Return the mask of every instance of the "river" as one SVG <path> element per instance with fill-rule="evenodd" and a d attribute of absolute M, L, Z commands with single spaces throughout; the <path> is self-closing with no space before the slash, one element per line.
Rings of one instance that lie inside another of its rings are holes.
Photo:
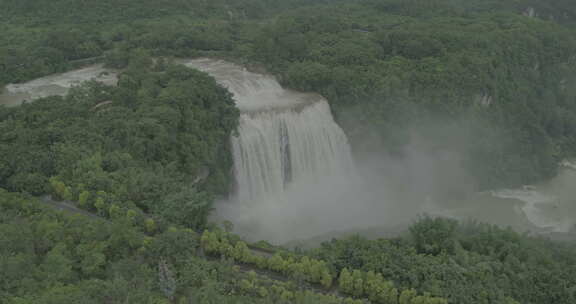
<path fill-rule="evenodd" d="M 70 71 L 63 73 L 46 76 L 23 83 L 15 84 L 7 84 L 0 96 L 0 105 L 11 106 L 16 106 L 26 101 L 32 101 L 36 99 L 56 95 L 65 95 L 71 87 L 79 84 L 84 81 L 93 80 L 99 81 L 109 85 L 115 85 L 117 82 L 117 72 L 104 68 L 102 64 L 96 64 L 79 69 Z"/>

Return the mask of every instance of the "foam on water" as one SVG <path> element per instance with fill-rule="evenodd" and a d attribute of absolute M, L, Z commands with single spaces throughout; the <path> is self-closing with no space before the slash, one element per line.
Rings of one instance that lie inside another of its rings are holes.
<path fill-rule="evenodd" d="M 8 84 L 5 88 L 3 94 L 0 94 L 0 104 L 12 106 L 17 105 L 26 100 L 31 101 L 35 99 L 56 95 L 65 95 L 71 87 L 85 81 L 92 80 L 96 80 L 109 85 L 115 85 L 117 81 L 117 77 L 116 73 L 106 69 L 100 64 L 59 74 L 50 75 L 27 82 L 18 84 Z"/>
<path fill-rule="evenodd" d="M 223 86 L 233 93 L 237 106 L 242 113 L 253 112 L 290 109 L 309 104 L 314 102 L 324 100 L 318 94 L 298 92 L 282 88 L 274 76 L 251 72 L 241 66 L 221 60 L 217 60 L 205 58 L 181 61 L 186 66 L 200 70 L 209 74 L 217 80 Z"/>
<path fill-rule="evenodd" d="M 569 232 L 572 228 L 574 224 L 574 220 L 564 217 L 559 217 L 550 212 L 546 212 L 546 207 L 557 208 L 558 202 L 558 197 L 551 195 L 542 193 L 534 189 L 525 188 L 527 189 L 506 189 L 492 192 L 493 196 L 508 199 L 515 199 L 524 202 L 524 205 L 520 208 L 528 220 L 534 225 L 540 228 L 548 229 L 554 232 Z"/>

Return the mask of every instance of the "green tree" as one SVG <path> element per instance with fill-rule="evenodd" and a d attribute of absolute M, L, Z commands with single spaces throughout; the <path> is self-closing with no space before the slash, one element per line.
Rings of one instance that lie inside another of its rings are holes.
<path fill-rule="evenodd" d="M 73 271 L 74 262 L 65 255 L 65 247 L 61 244 L 48 252 L 40 268 L 46 277 L 47 282 L 51 285 L 65 284 L 73 282 L 74 276 L 74 269 Z"/>
<path fill-rule="evenodd" d="M 105 201 L 102 197 L 97 197 L 94 205 L 100 215 L 106 215 L 107 211 L 107 205 Z"/>
<path fill-rule="evenodd" d="M 92 206 L 89 205 L 90 194 L 91 193 L 85 190 L 80 193 L 78 203 L 81 208 L 88 209 Z M 111 214 L 113 213 L 111 212 L 110 212 Z"/>
<path fill-rule="evenodd" d="M 417 295 L 417 293 L 415 290 L 411 289 L 405 289 L 407 290 L 403 290 L 400 294 L 398 303 L 401 304 L 411 304 L 413 300 Z"/>
<path fill-rule="evenodd" d="M 352 289 L 352 293 L 355 297 L 359 297 L 363 296 L 365 291 L 364 288 L 364 279 L 363 274 L 361 271 L 357 270 L 353 270 L 352 275 L 352 285 L 353 285 Z"/>
<path fill-rule="evenodd" d="M 205 227 L 207 220 L 207 216 L 212 209 L 211 202 L 211 198 L 209 194 L 204 192 L 199 192 L 192 188 L 168 196 L 162 205 L 162 209 L 161 214 L 169 221 L 194 229 L 201 229 Z"/>
<path fill-rule="evenodd" d="M 338 284 L 339 282 L 339 289 L 344 293 L 348 294 L 352 294 L 354 289 L 354 280 L 351 274 L 347 268 L 344 268 L 340 273 L 339 279 Z"/>
<path fill-rule="evenodd" d="M 322 274 L 320 282 L 322 286 L 326 289 L 330 289 L 331 288 L 333 279 L 332 276 L 328 270 L 324 269 L 322 272 Z"/>
<path fill-rule="evenodd" d="M 145 231 L 149 234 L 154 234 L 156 231 L 157 230 L 156 223 L 153 219 L 147 218 L 149 219 L 146 219 L 144 224 L 145 228 Z"/>

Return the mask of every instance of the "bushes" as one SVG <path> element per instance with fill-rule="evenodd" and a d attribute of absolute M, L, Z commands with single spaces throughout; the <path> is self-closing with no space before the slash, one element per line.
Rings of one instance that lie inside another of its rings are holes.
<path fill-rule="evenodd" d="M 453 254 L 455 250 L 455 233 L 458 223 L 456 220 L 439 218 L 432 218 L 427 216 L 422 218 L 408 229 L 411 235 L 418 253 L 436 255 L 442 252 Z"/>
<path fill-rule="evenodd" d="M 350 295 L 362 293 L 375 303 L 387 303 L 390 297 L 383 297 L 378 295 L 396 292 L 404 303 L 427 300 L 425 293 L 441 297 L 452 303 L 512 303 L 516 300 L 521 303 L 545 303 L 546 299 L 555 298 L 556 303 L 568 304 L 574 301 L 574 292 L 561 287 L 576 282 L 572 272 L 576 263 L 574 244 L 563 244 L 519 234 L 509 229 L 502 229 L 495 226 L 470 222 L 460 223 L 450 219 L 424 218 L 412 225 L 411 233 L 401 238 L 370 240 L 357 237 L 324 243 L 321 248 L 314 251 L 313 257 L 327 262 L 330 268 L 340 270 L 339 284 L 342 291 Z M 394 282 L 394 286 L 383 283 L 381 273 L 386 280 Z M 354 285 L 359 279 L 363 281 L 362 289 L 358 288 L 359 284 Z M 405 290 L 416 289 L 416 295 Z M 534 285 L 547 287 L 536 289 Z M 359 274 L 351 269 L 362 270 Z"/>
<path fill-rule="evenodd" d="M 326 290 L 331 290 L 334 277 L 326 262 L 305 256 L 295 256 L 294 254 L 277 252 L 270 257 L 259 256 L 252 252 L 244 242 L 238 240 L 234 244 L 230 242 L 228 234 L 221 230 L 211 231 L 205 230 L 200 239 L 201 246 L 207 254 L 227 257 L 241 263 L 253 265 L 261 269 L 276 272 L 293 278 L 297 281 L 303 281 L 319 285 Z M 394 287 L 393 283 L 384 279 L 382 275 L 371 271 L 365 272 L 358 270 L 350 271 L 345 267 L 338 277 L 338 292 L 357 298 L 366 298 L 374 303 L 389 304 L 445 304 L 447 300 L 427 295 L 419 295 L 413 290 L 400 291 Z M 284 294 L 291 299 L 292 295 Z M 242 284 L 248 286 L 248 282 Z"/>
<path fill-rule="evenodd" d="M 136 52 L 116 88 L 93 82 L 85 83 L 74 89 L 65 97 L 55 97 L 13 108 L 3 109 L 0 124 L 0 133 L 4 135 L 0 145 L 0 186 L 37 195 L 44 194 L 46 189 L 56 200 L 77 201 L 80 207 L 105 217 L 123 218 L 128 210 L 134 209 L 135 215 L 143 213 L 155 214 L 167 221 L 196 230 L 204 229 L 215 195 L 227 192 L 232 162 L 229 150 L 229 136 L 237 125 L 238 113 L 230 94 L 207 75 L 181 66 L 166 64 L 153 65 L 146 52 Z M 104 101 L 110 102 L 103 108 L 94 107 Z"/>
<path fill-rule="evenodd" d="M 296 257 L 290 254 L 283 255 L 278 252 L 268 258 L 254 254 L 243 241 L 236 241 L 235 244 L 230 243 L 227 234 L 220 230 L 211 232 L 207 230 L 201 235 L 201 244 L 207 254 L 225 256 L 242 263 L 254 265 L 258 267 L 280 273 L 287 276 L 300 278 L 305 281 L 322 285 L 328 289 L 331 287 L 333 278 L 325 262 L 309 258 L 308 256 Z"/>
<path fill-rule="evenodd" d="M 327 294 L 318 293 L 308 290 L 302 290 L 288 283 L 276 281 L 272 282 L 265 279 L 259 279 L 256 273 L 252 271 L 249 271 L 248 278 L 240 280 L 238 287 L 243 294 L 251 295 L 251 296 L 263 298 L 268 303 L 311 303 L 334 304 L 360 304 L 367 303 L 363 300 L 359 299 L 353 299 L 349 297 L 340 297 L 333 293 Z"/>
<path fill-rule="evenodd" d="M 351 272 L 345 267 L 341 272 L 339 278 L 339 289 L 342 293 L 352 295 L 356 297 L 361 297 L 368 298 L 372 303 L 387 304 L 446 304 L 447 300 L 440 298 L 431 296 L 427 294 L 418 296 L 415 290 L 409 289 L 401 291 L 394 287 L 393 283 L 385 280 L 381 274 L 370 271 L 366 272 L 355 270 Z"/>

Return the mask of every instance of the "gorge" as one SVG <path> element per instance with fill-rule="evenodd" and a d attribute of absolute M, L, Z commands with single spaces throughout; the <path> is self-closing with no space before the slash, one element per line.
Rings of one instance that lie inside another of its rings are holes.
<path fill-rule="evenodd" d="M 373 237 L 399 232 L 421 213 L 461 219 L 474 219 L 503 226 L 510 226 L 519 231 L 534 231 L 542 233 L 566 233 L 572 230 L 574 209 L 565 206 L 571 206 L 570 186 L 574 178 L 573 169 L 564 166 L 559 176 L 537 188 L 490 191 L 470 195 L 453 201 L 432 200 L 431 195 L 439 186 L 437 180 L 445 176 L 444 171 L 454 170 L 454 162 L 449 154 L 442 162 L 416 147 L 403 162 L 380 159 L 353 159 L 347 137 L 334 120 L 327 100 L 315 93 L 305 93 L 284 89 L 273 76 L 250 71 L 239 65 L 216 59 L 202 58 L 198 59 L 179 59 L 177 63 L 205 72 L 230 91 L 241 113 L 237 132 L 231 136 L 234 181 L 229 199 L 216 202 L 214 221 L 228 220 L 234 223 L 236 232 L 251 240 L 267 240 L 279 243 L 357 232 Z M 107 84 L 116 84 L 116 72 L 96 65 L 61 74 L 48 76 L 25 83 L 8 85 L 0 98 L 0 102 L 9 106 L 51 95 L 63 95 L 73 86 L 92 79 Z M 384 175 L 366 174 L 366 168 L 383 167 Z"/>

